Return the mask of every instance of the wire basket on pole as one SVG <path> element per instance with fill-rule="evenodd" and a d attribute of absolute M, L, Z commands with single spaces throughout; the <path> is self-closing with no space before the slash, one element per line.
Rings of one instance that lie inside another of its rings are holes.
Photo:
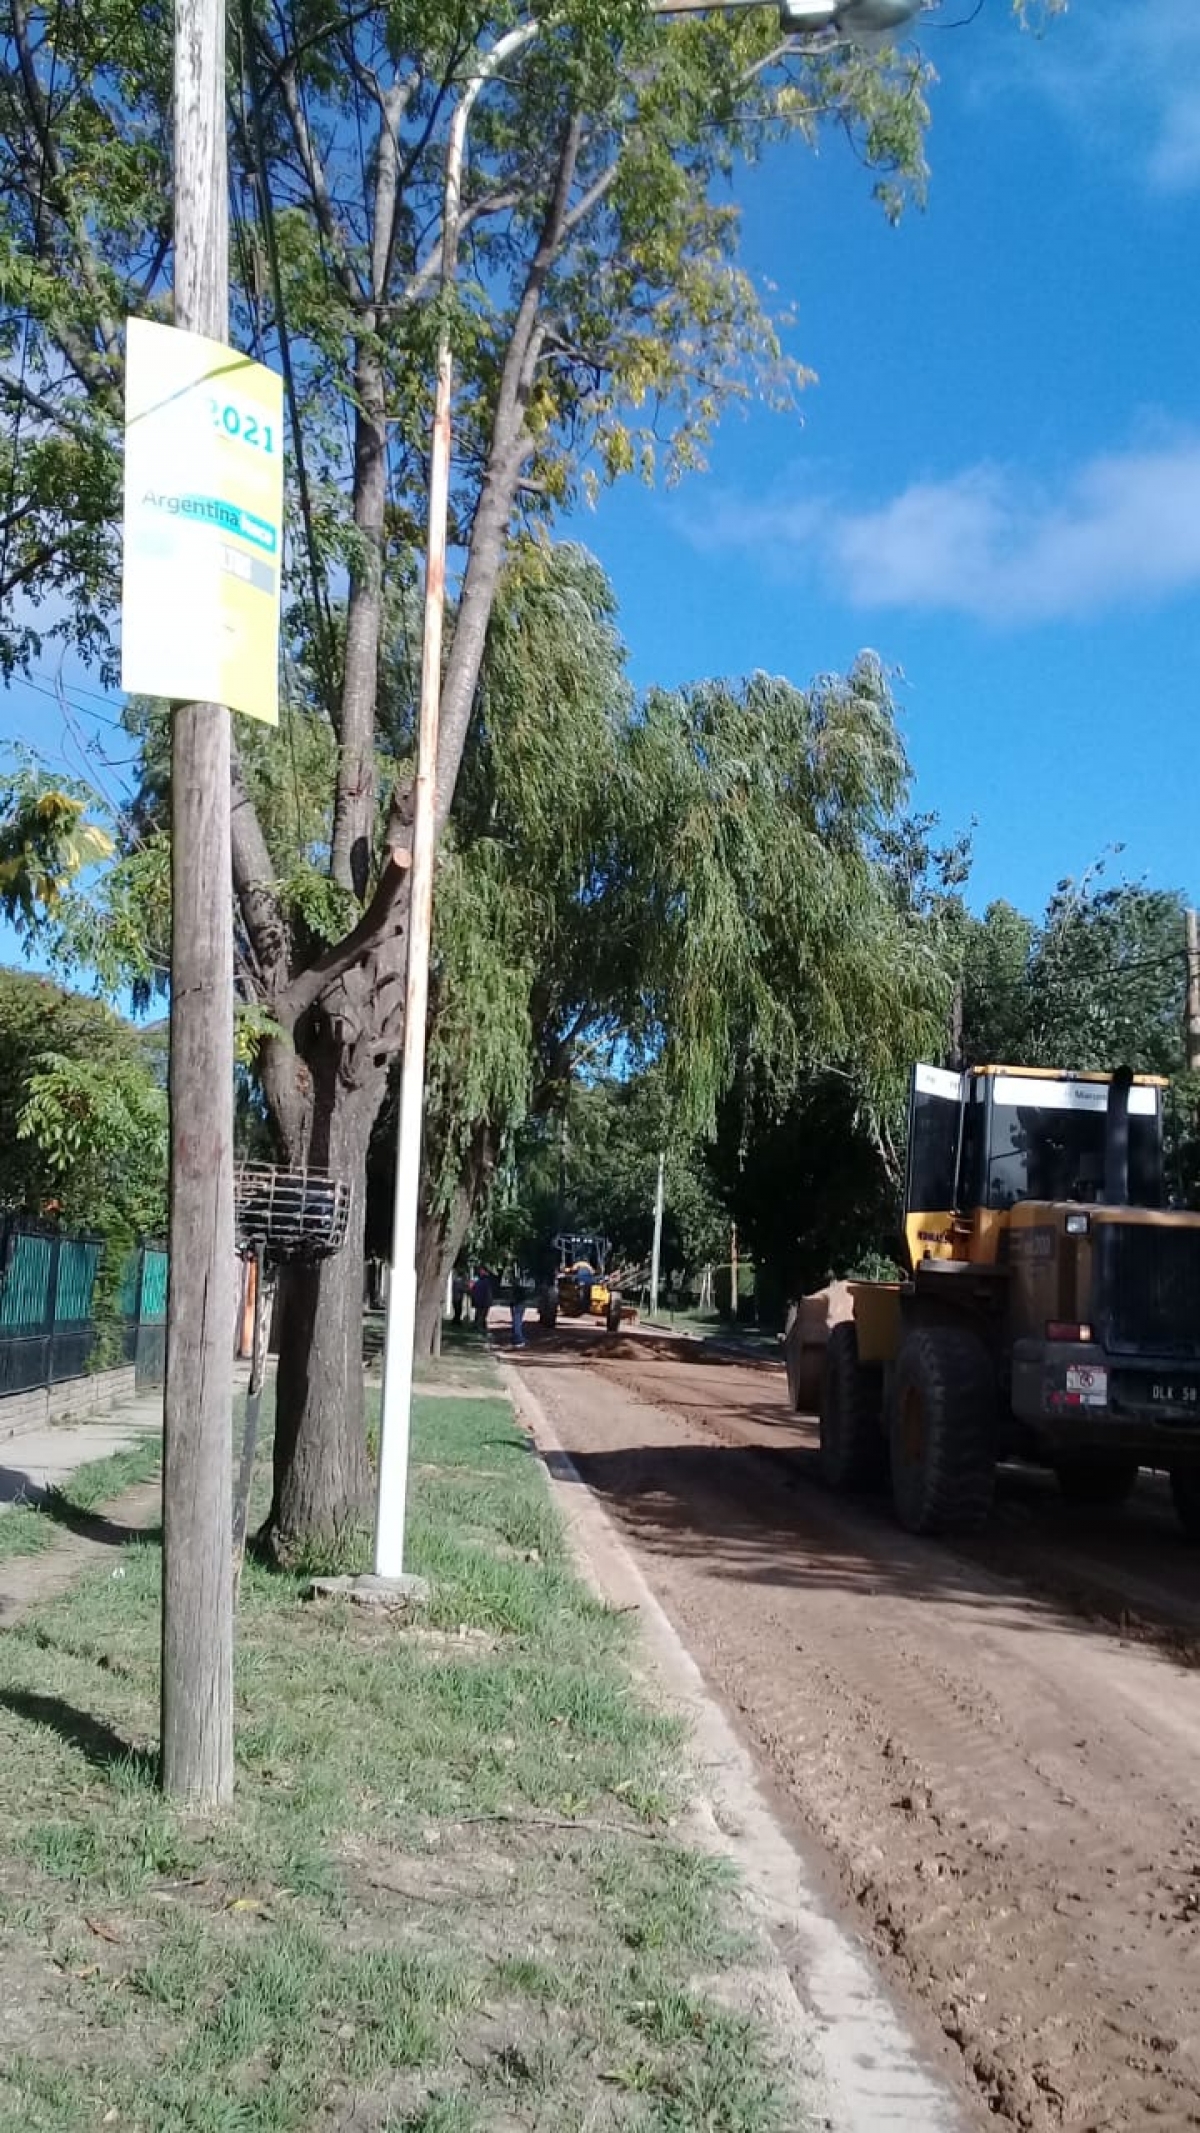
<path fill-rule="evenodd" d="M 234 1504 L 234 1593 L 238 1592 L 245 1547 L 250 1493 L 254 1470 L 267 1345 L 266 1272 L 286 1264 L 315 1264 L 335 1254 L 346 1241 L 351 1194 L 348 1183 L 319 1168 L 288 1169 L 246 1162 L 235 1176 L 235 1227 L 238 1252 L 253 1265 L 253 1335 L 241 1458 Z"/>
<path fill-rule="evenodd" d="M 346 1239 L 350 1200 L 350 1184 L 319 1167 L 287 1169 L 269 1165 L 248 1163 L 241 1165 L 235 1180 L 235 1213 L 238 1248 L 245 1254 L 260 1248 L 268 1265 L 321 1260 L 339 1251 Z"/>

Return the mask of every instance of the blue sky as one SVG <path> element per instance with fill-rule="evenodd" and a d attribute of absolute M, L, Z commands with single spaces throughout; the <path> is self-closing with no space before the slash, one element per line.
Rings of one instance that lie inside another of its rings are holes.
<path fill-rule="evenodd" d="M 616 581 L 635 680 L 643 684 L 765 667 L 801 682 L 871 645 L 892 668 L 916 775 L 915 798 L 956 830 L 978 817 L 973 902 L 1001 895 L 1032 909 L 1112 843 L 1126 846 L 1111 871 L 1200 894 L 1200 686 L 1200 5 L 1197 0 L 1077 0 L 1038 37 L 1016 30 L 1006 0 L 986 0 L 975 22 L 954 32 L 933 26 L 970 12 L 972 0 L 947 0 L 922 28 L 922 45 L 935 67 L 929 205 L 891 230 L 871 201 L 865 172 L 831 141 L 817 160 L 791 150 L 740 184 L 749 264 L 799 307 L 794 351 L 819 374 L 795 421 L 760 410 L 727 420 L 703 476 L 668 495 L 616 490 L 580 528 Z"/>
<path fill-rule="evenodd" d="M 802 682 L 872 646 L 892 669 L 916 776 L 914 800 L 956 831 L 977 818 L 973 902 L 1001 895 L 1037 911 L 1058 880 L 1123 842 L 1114 871 L 1200 896 L 1194 828 L 1200 769 L 1200 0 L 1077 0 L 1038 37 L 1017 31 L 1006 0 L 987 0 L 967 28 L 938 27 L 972 11 L 973 0 L 947 0 L 924 24 L 921 43 L 942 77 L 934 91 L 929 206 L 889 229 L 858 163 L 831 139 L 818 159 L 793 149 L 739 182 L 748 265 L 799 312 L 791 350 L 818 373 L 796 420 L 758 409 L 726 420 L 705 474 L 666 494 L 626 483 L 574 523 L 616 582 L 634 678 L 640 685 L 767 668 Z M 44 681 L 0 695 L 0 736 L 22 735 L 79 768 L 78 743 Z M 103 713 L 85 677 L 71 677 L 71 697 Z"/>

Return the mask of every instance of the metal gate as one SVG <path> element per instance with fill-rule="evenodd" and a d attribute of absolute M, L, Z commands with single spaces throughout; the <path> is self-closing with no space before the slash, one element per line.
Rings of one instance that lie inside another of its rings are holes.
<path fill-rule="evenodd" d="M 41 1235 L 9 1226 L 4 1239 L 4 1272 L 0 1287 L 0 1396 L 55 1384 L 86 1373 L 97 1336 L 91 1308 L 102 1247 L 98 1240 Z"/>
<path fill-rule="evenodd" d="M 95 1292 L 103 1248 L 101 1239 L 50 1234 L 27 1228 L 11 1218 L 0 1224 L 0 1397 L 49 1387 L 86 1374 L 95 1364 L 99 1330 L 95 1316 Z M 118 1307 L 122 1319 L 120 1353 L 136 1366 L 138 1385 L 161 1383 L 165 1364 L 167 1253 L 151 1247 L 140 1247 L 131 1257 L 123 1278 Z"/>

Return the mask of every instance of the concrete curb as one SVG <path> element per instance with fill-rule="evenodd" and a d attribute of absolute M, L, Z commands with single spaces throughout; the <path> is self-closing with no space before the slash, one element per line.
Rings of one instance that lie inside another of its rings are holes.
<path fill-rule="evenodd" d="M 742 1883 L 782 1959 L 769 1993 L 775 2021 L 787 2027 L 787 2009 L 800 2035 L 788 2039 L 818 2071 L 813 2107 L 829 2133 L 966 2133 L 970 2121 L 949 2087 L 929 2069 L 864 1953 L 834 1916 L 762 1792 L 752 1759 L 710 1693 L 699 1668 L 649 1586 L 611 1518 L 583 1481 L 539 1400 L 514 1368 L 512 1377 L 514 1404 L 542 1456 L 585 1576 L 608 1602 L 637 1609 L 649 1655 L 671 1696 L 687 1715 L 712 1817 L 702 1836 L 735 1865 Z"/>

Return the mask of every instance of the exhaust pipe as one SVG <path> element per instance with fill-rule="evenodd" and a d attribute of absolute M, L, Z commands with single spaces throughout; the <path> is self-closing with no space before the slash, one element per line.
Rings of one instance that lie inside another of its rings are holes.
<path fill-rule="evenodd" d="M 1110 1083 L 1106 1110 L 1104 1203 L 1114 1206 L 1129 1205 L 1129 1105 L 1133 1074 L 1128 1065 L 1115 1070 Z"/>

